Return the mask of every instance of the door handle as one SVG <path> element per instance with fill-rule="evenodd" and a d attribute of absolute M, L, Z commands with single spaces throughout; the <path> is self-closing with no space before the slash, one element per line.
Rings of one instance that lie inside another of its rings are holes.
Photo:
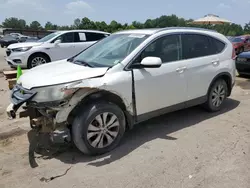
<path fill-rule="evenodd" d="M 188 68 L 184 67 L 179 67 L 181 68 L 177 68 L 176 71 L 176 72 L 181 73 L 182 73 Z"/>

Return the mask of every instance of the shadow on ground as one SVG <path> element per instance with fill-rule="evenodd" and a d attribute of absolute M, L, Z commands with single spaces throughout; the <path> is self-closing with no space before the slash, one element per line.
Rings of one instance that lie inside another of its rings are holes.
<path fill-rule="evenodd" d="M 35 159 L 38 158 L 49 159 L 54 158 L 68 164 L 73 164 L 85 162 L 89 165 L 97 166 L 101 166 L 106 165 L 118 160 L 132 152 L 139 147 L 146 143 L 158 138 L 165 139 L 167 143 L 177 139 L 167 135 L 180 130 L 197 124 L 203 121 L 220 115 L 228 112 L 236 108 L 240 103 L 240 102 L 229 98 L 225 103 L 222 111 L 214 113 L 209 113 L 205 111 L 200 107 L 195 107 L 164 115 L 160 117 L 152 119 L 146 122 L 136 125 L 131 131 L 127 132 L 122 142 L 119 147 L 107 154 L 95 157 L 86 156 L 80 153 L 75 147 L 70 144 L 66 145 L 53 145 L 48 142 L 48 136 L 44 135 L 41 135 L 41 138 L 35 136 L 35 131 L 31 131 L 27 134 L 30 142 L 29 155 L 30 164 L 33 169 L 38 166 Z M 39 154 L 39 157 L 35 157 L 34 152 Z M 37 144 L 37 140 L 39 140 L 40 145 Z"/>

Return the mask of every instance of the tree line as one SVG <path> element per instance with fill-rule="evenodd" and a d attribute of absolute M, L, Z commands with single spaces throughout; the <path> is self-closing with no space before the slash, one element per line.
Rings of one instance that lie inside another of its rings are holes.
<path fill-rule="evenodd" d="M 59 30 L 82 29 L 90 29 L 103 31 L 111 33 L 121 30 L 132 29 L 154 28 L 173 27 L 198 27 L 212 29 L 217 31 L 225 35 L 230 36 L 236 36 L 246 34 L 250 34 L 250 22 L 245 24 L 243 27 L 239 24 L 234 24 L 236 23 L 231 24 L 213 25 L 196 25 L 192 24 L 192 19 L 187 20 L 183 18 L 179 18 L 178 16 L 174 15 L 164 15 L 154 19 L 147 19 L 144 23 L 136 21 L 134 21 L 130 24 L 126 23 L 122 24 L 114 20 L 109 23 L 102 21 L 93 21 L 86 17 L 81 19 L 79 18 L 75 19 L 72 25 L 59 26 L 48 21 L 43 27 L 38 21 L 32 21 L 29 25 L 25 20 L 16 18 L 15 17 L 7 18 L 3 21 L 1 26 L 5 28 L 23 29 L 42 30 Z"/>

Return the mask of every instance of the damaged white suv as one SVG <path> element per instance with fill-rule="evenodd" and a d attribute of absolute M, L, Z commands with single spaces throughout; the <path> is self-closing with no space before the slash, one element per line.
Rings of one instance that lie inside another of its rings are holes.
<path fill-rule="evenodd" d="M 42 65 L 26 72 L 19 79 L 11 94 L 11 103 L 7 110 L 8 114 L 13 117 L 20 106 L 25 103 L 32 128 L 36 127 L 42 132 L 49 132 L 54 140 L 59 137 L 63 140 L 72 140 L 78 149 L 85 154 L 95 155 L 105 153 L 116 147 L 122 139 L 126 129 L 131 129 L 135 124 L 168 112 L 201 104 L 210 111 L 216 111 L 220 110 L 225 100 L 231 93 L 235 80 L 235 70 L 234 51 L 231 42 L 224 36 L 214 31 L 195 28 L 166 28 L 162 29 L 152 29 L 124 31 L 115 33 L 103 39 L 74 57 L 49 64 Z"/>

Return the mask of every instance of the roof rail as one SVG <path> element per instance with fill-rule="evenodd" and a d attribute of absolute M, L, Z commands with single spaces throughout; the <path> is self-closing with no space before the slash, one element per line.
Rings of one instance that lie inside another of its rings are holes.
<path fill-rule="evenodd" d="M 194 27 L 166 27 L 164 28 L 160 28 L 157 32 L 157 33 L 162 31 L 176 29 L 185 29 L 196 30 L 205 31 L 218 32 L 215 30 L 202 28 Z"/>

